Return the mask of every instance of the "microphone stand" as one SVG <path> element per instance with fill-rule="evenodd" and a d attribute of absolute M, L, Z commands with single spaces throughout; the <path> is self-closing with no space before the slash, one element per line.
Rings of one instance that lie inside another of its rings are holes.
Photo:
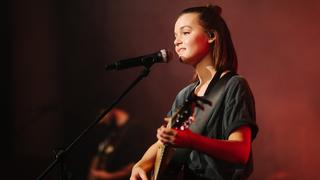
<path fill-rule="evenodd" d="M 60 180 L 67 180 L 69 179 L 68 175 L 66 171 L 66 167 L 64 163 L 66 158 L 68 154 L 75 145 L 79 142 L 81 138 L 87 134 L 101 119 L 117 105 L 128 92 L 136 86 L 139 81 L 140 81 L 149 74 L 150 70 L 150 67 L 154 64 L 152 63 L 145 65 L 143 70 L 139 75 L 129 86 L 119 97 L 115 99 L 109 107 L 103 110 L 101 114 L 98 116 L 96 120 L 89 124 L 89 126 L 82 131 L 78 137 L 76 137 L 64 150 L 63 148 L 54 150 L 55 155 L 55 159 L 54 160 L 37 178 L 37 180 L 42 180 L 59 162 L 60 164 Z"/>

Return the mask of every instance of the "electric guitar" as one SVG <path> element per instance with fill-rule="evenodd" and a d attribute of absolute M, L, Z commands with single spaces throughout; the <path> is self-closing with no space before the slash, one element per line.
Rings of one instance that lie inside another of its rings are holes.
<path fill-rule="evenodd" d="M 199 107 L 202 111 L 205 108 L 198 102 L 211 105 L 211 102 L 196 95 L 192 93 L 191 94 L 185 101 L 181 107 L 169 118 L 169 123 L 168 121 L 167 127 L 172 128 L 177 128 L 181 130 L 183 130 L 189 127 L 189 125 L 193 122 L 193 118 L 192 117 L 195 107 Z M 176 149 L 169 145 L 163 145 L 158 149 L 155 161 L 151 179 L 154 180 L 162 180 L 169 164 Z M 169 178 L 172 179 L 179 179 L 179 173 L 177 173 L 177 177 L 173 178 Z"/>

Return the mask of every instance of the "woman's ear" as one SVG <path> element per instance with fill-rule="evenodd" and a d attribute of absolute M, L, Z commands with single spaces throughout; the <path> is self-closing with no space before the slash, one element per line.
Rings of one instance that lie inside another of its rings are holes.
<path fill-rule="evenodd" d="M 210 33 L 209 31 L 208 36 L 209 36 L 208 43 L 213 43 L 215 41 L 216 37 L 214 33 Z"/>

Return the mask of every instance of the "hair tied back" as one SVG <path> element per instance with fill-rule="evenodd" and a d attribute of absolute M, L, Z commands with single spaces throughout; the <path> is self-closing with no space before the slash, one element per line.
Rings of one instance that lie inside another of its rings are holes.
<path fill-rule="evenodd" d="M 207 7 L 209 11 L 213 12 L 218 15 L 220 16 L 222 12 L 222 8 L 220 6 L 214 5 L 214 6 L 210 4 L 209 4 L 205 7 Z"/>

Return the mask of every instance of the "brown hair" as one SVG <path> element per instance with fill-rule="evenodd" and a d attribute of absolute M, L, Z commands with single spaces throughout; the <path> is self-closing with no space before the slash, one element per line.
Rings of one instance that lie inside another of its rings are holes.
<path fill-rule="evenodd" d="M 237 72 L 237 67 L 238 65 L 237 58 L 233 43 L 231 37 L 231 35 L 226 23 L 221 16 L 221 7 L 217 6 L 208 5 L 208 6 L 193 7 L 185 9 L 180 13 L 180 16 L 184 14 L 191 13 L 199 13 L 199 17 L 200 23 L 211 38 L 213 35 L 216 39 L 213 44 L 213 63 L 216 70 L 222 72 L 228 70 L 235 72 Z"/>

